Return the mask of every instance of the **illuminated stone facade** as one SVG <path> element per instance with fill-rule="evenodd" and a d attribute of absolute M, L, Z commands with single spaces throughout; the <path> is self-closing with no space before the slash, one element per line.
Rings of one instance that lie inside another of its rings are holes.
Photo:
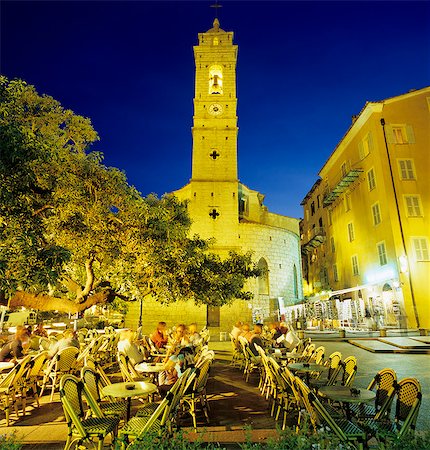
<path fill-rule="evenodd" d="M 340 314 L 337 324 L 343 319 L 345 325 L 363 325 L 365 308 L 370 312 L 378 327 L 430 327 L 430 305 L 428 293 L 430 274 L 429 240 L 430 220 L 430 178 L 427 171 L 430 166 L 430 88 L 425 88 L 382 101 L 367 103 L 319 172 L 321 178 L 316 182 L 303 201 L 304 217 L 301 227 L 303 262 L 304 290 L 314 304 L 313 312 L 318 319 L 327 319 L 335 311 L 336 301 Z"/>
<path fill-rule="evenodd" d="M 237 46 L 233 44 L 233 33 L 222 30 L 216 18 L 212 29 L 198 35 L 198 45 L 194 47 L 195 67 L 196 65 L 193 127 L 192 172 L 191 181 L 175 193 L 179 199 L 188 201 L 188 211 L 193 222 L 191 232 L 206 238 L 215 238 L 215 243 L 212 249 L 223 257 L 231 250 L 240 252 L 253 251 L 255 260 L 267 270 L 265 275 L 248 283 L 247 289 L 254 293 L 254 299 L 250 302 L 236 300 L 232 305 L 216 308 L 197 307 L 191 304 L 179 304 L 163 307 L 151 302 L 145 302 L 144 330 L 147 323 L 151 327 L 159 320 L 166 320 L 171 326 L 181 321 L 188 323 L 195 321 L 202 326 L 208 324 L 215 337 L 220 331 L 228 332 L 237 320 L 251 322 L 272 320 L 277 314 L 279 296 L 286 303 L 294 303 L 302 298 L 300 246 L 298 219 L 270 213 L 263 204 L 264 196 L 258 192 L 248 188 L 238 180 L 237 153 L 238 120 L 237 115 L 236 78 Z M 137 303 L 129 317 L 137 317 Z"/>

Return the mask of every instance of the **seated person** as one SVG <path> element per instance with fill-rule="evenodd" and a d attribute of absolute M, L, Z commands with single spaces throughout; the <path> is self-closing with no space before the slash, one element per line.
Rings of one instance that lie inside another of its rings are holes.
<path fill-rule="evenodd" d="M 239 335 L 241 334 L 243 325 L 241 321 L 238 321 L 233 327 L 230 333 L 234 340 L 237 340 Z"/>
<path fill-rule="evenodd" d="M 22 326 L 17 326 L 15 335 L 13 339 L 5 344 L 2 348 L 0 352 L 0 362 L 9 361 L 18 358 L 22 358 L 25 352 L 28 347 L 30 342 L 28 333 L 26 328 Z"/>
<path fill-rule="evenodd" d="M 44 328 L 43 323 L 38 323 L 34 331 L 33 330 L 33 334 L 37 336 L 42 337 L 48 338 L 48 334 L 46 330 Z"/>
<path fill-rule="evenodd" d="M 262 324 L 255 324 L 254 327 L 254 331 L 250 339 L 250 342 L 249 347 L 252 352 L 255 356 L 259 356 L 258 350 L 256 349 L 255 345 L 262 347 L 260 348 L 264 348 L 264 345 L 263 340 L 261 336 L 262 332 Z"/>
<path fill-rule="evenodd" d="M 240 336 L 243 336 L 249 342 L 253 334 L 250 330 L 250 328 L 249 324 L 243 324 L 242 328 L 242 332 L 241 332 Z"/>
<path fill-rule="evenodd" d="M 134 333 L 129 329 L 127 330 L 123 330 L 120 335 L 120 339 L 117 345 L 118 351 L 125 354 L 129 359 L 132 364 L 135 365 L 142 362 L 146 360 L 145 356 L 140 350 L 138 346 L 134 341 Z"/>
<path fill-rule="evenodd" d="M 158 349 L 165 348 L 168 342 L 168 336 L 167 331 L 166 322 L 159 322 L 156 329 L 152 335 L 150 335 L 150 338 L 155 345 Z"/>
<path fill-rule="evenodd" d="M 281 346 L 286 347 L 287 351 L 291 351 L 296 347 L 299 342 L 298 338 L 294 332 L 294 330 L 285 323 L 282 323 L 281 326 L 282 335 L 277 339 L 277 343 Z"/>
<path fill-rule="evenodd" d="M 195 347 L 200 345 L 202 341 L 202 337 L 201 337 L 200 333 L 197 332 L 197 324 L 195 323 L 191 323 L 188 327 L 188 337 L 191 344 Z"/>
<path fill-rule="evenodd" d="M 176 382 L 183 372 L 185 366 L 184 361 L 183 355 L 174 356 L 173 354 L 168 360 L 165 365 L 165 369 L 159 373 L 158 380 L 158 389 L 161 397 L 164 398 L 168 392 Z"/>
<path fill-rule="evenodd" d="M 272 322 L 271 324 L 270 322 L 269 329 L 271 334 L 271 338 L 274 342 L 275 341 L 282 335 L 282 333 L 279 322 Z"/>
<path fill-rule="evenodd" d="M 71 329 L 66 329 L 63 333 L 63 337 L 56 342 L 51 345 L 49 349 L 49 357 L 52 358 L 60 351 L 68 347 L 74 347 L 80 350 L 80 345 L 76 335 L 75 331 Z"/>

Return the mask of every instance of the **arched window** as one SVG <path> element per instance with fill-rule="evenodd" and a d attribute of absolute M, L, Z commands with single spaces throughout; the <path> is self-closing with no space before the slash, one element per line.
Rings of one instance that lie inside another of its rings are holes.
<path fill-rule="evenodd" d="M 261 258 L 258 263 L 258 268 L 260 269 L 261 273 L 258 278 L 258 293 L 261 295 L 269 295 L 269 274 L 268 265 L 265 259 Z"/>
<path fill-rule="evenodd" d="M 298 298 L 298 277 L 296 265 L 294 263 L 293 270 L 293 293 L 295 298 Z"/>
<path fill-rule="evenodd" d="M 222 94 L 223 92 L 223 78 L 222 67 L 218 65 L 214 65 L 210 67 L 209 72 L 209 94 Z"/>

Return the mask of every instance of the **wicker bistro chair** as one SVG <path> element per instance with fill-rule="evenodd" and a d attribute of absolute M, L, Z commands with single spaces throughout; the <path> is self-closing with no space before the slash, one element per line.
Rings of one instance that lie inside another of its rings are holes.
<path fill-rule="evenodd" d="M 64 450 L 70 449 L 75 442 L 77 449 L 80 444 L 96 443 L 98 450 L 102 450 L 104 442 L 107 436 L 112 435 L 112 439 L 115 440 L 118 426 L 120 418 L 115 417 L 104 417 L 84 383 L 74 376 L 66 373 L 60 380 L 60 396 L 68 428 L 68 435 Z M 97 417 L 86 418 L 86 412 L 84 408 L 83 396 Z"/>
<path fill-rule="evenodd" d="M 340 363 L 341 367 L 341 380 L 336 380 L 334 384 L 339 384 L 343 386 L 351 386 L 355 378 L 357 371 L 357 359 L 353 356 L 348 356 L 344 361 Z M 340 381 L 340 383 L 337 382 Z"/>
<path fill-rule="evenodd" d="M 32 357 L 27 370 L 23 378 L 23 380 L 25 391 L 25 395 L 26 403 L 28 398 L 32 396 L 36 402 L 38 407 L 40 406 L 39 399 L 38 391 L 38 387 L 39 381 L 43 379 L 43 368 L 46 361 L 48 357 L 48 351 L 43 351 Z M 23 412 L 25 416 L 25 409 L 23 406 Z"/>
<path fill-rule="evenodd" d="M 397 377 L 394 370 L 387 368 L 379 371 L 371 381 L 366 389 L 371 390 L 376 390 L 376 396 L 374 405 L 368 404 L 351 404 L 350 407 L 351 412 L 356 416 L 358 420 L 362 419 L 371 418 L 377 420 L 379 420 L 389 415 L 392 402 L 395 395 L 395 390 L 397 383 Z"/>
<path fill-rule="evenodd" d="M 209 376 L 209 370 L 213 360 L 211 359 L 206 359 L 200 367 L 196 369 L 196 376 L 194 381 L 184 393 L 181 399 L 181 408 L 182 412 L 188 412 L 192 417 L 194 429 L 197 432 L 197 426 L 196 407 L 199 402 L 206 418 L 206 422 L 209 423 L 209 407 L 206 395 L 206 386 Z"/>
<path fill-rule="evenodd" d="M 413 378 L 405 378 L 398 383 L 395 387 L 396 402 L 395 403 L 395 413 L 392 421 L 387 416 L 383 417 L 379 417 L 379 420 L 368 419 L 363 424 L 369 431 L 372 435 L 376 437 L 379 442 L 388 443 L 389 441 L 398 439 L 410 432 L 415 430 L 416 423 L 422 399 L 421 385 L 417 379 Z"/>
<path fill-rule="evenodd" d="M 0 408 L 5 412 L 6 422 L 6 426 L 9 426 L 10 422 L 10 412 L 12 408 L 13 408 L 17 417 L 19 417 L 19 413 L 17 401 L 17 394 L 20 395 L 20 388 L 18 383 L 23 374 L 23 373 L 26 368 L 26 364 L 19 363 L 8 372 L 0 381 Z"/>
<path fill-rule="evenodd" d="M 73 373 L 76 367 L 76 362 L 79 351 L 76 347 L 67 347 L 58 352 L 53 358 L 50 364 L 46 370 L 40 394 L 41 398 L 46 387 L 51 386 L 51 392 L 50 401 L 52 402 L 55 389 L 59 385 L 59 381 L 62 375 Z"/>
<path fill-rule="evenodd" d="M 323 346 L 319 346 L 312 355 L 310 359 L 310 362 L 313 362 L 317 364 L 321 364 L 324 358 L 325 352 L 325 347 Z"/>
<path fill-rule="evenodd" d="M 305 408 L 309 415 L 311 423 L 316 433 L 321 428 L 327 427 L 345 444 L 350 445 L 359 450 L 363 449 L 367 441 L 367 436 L 365 431 L 353 423 L 344 418 L 333 417 L 318 399 L 314 393 L 310 391 L 308 387 L 299 377 L 295 377 L 295 383 L 301 394 Z"/>
<path fill-rule="evenodd" d="M 136 371 L 128 356 L 124 353 L 118 351 L 117 357 L 120 370 L 122 377 L 124 382 L 147 381 L 150 381 L 148 377 L 144 377 Z"/>
<path fill-rule="evenodd" d="M 243 371 L 246 382 L 248 382 L 250 374 L 256 369 L 261 369 L 261 363 L 260 358 L 255 356 L 250 349 L 248 341 L 243 337 L 239 335 L 239 341 L 241 345 L 242 351 L 244 358 L 244 366 Z M 260 380 L 259 389 L 261 386 L 262 378 L 260 375 Z"/>
<path fill-rule="evenodd" d="M 95 371 L 89 367 L 84 367 L 81 371 L 81 378 L 90 393 L 94 399 L 105 416 L 111 416 L 120 417 L 121 419 L 125 419 L 127 411 L 127 401 L 111 401 L 103 402 L 101 398 L 100 391 L 100 386 L 103 386 L 103 383 L 101 379 L 100 374 Z"/>
<path fill-rule="evenodd" d="M 342 356 L 340 352 L 333 352 L 328 358 L 325 362 L 325 366 L 328 367 L 328 371 L 324 372 L 319 372 L 319 376 L 315 379 L 310 379 L 310 384 L 312 388 L 317 388 L 323 386 L 329 386 L 333 385 L 341 369 L 340 363 L 342 359 Z"/>
<path fill-rule="evenodd" d="M 309 342 L 304 349 L 302 354 L 300 358 L 297 359 L 297 362 L 308 362 L 311 358 L 313 354 L 315 351 L 316 345 L 310 342 Z"/>
<path fill-rule="evenodd" d="M 232 359 L 230 364 L 234 367 L 238 366 L 241 370 L 243 367 L 243 355 L 241 350 L 239 341 L 236 338 L 235 340 L 233 336 L 230 332 L 230 339 L 232 347 Z"/>

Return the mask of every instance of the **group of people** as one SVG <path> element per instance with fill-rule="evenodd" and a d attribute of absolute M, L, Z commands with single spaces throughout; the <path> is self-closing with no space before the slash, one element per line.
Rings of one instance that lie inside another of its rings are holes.
<path fill-rule="evenodd" d="M 149 336 L 152 342 L 162 356 L 162 361 L 164 364 L 164 370 L 159 373 L 159 378 L 158 382 L 160 395 L 164 396 L 181 375 L 185 368 L 193 363 L 196 348 L 202 343 L 202 337 L 198 330 L 197 324 L 193 323 L 189 325 L 179 324 L 171 331 L 168 330 L 166 322 L 161 321 L 157 325 L 153 333 Z M 144 341 L 138 338 L 138 334 L 128 329 L 121 332 L 118 344 L 118 351 L 127 355 L 131 363 L 135 365 L 148 360 L 147 350 Z"/>
<path fill-rule="evenodd" d="M 297 346 L 299 340 L 293 329 L 284 322 L 274 322 L 270 323 L 268 329 L 264 329 L 263 324 L 255 324 L 251 332 L 249 324 L 243 323 L 239 321 L 233 327 L 230 334 L 236 342 L 241 335 L 243 337 L 248 341 L 250 349 L 255 356 L 258 356 L 257 345 L 263 348 L 269 346 L 276 348 L 283 347 L 290 351 Z"/>
<path fill-rule="evenodd" d="M 30 350 L 38 350 L 42 348 L 48 351 L 49 358 L 53 358 L 59 351 L 67 347 L 73 346 L 80 349 L 79 341 L 76 336 L 76 332 L 71 329 L 66 329 L 57 340 L 49 340 L 47 331 L 44 328 L 43 323 L 39 323 L 34 328 L 31 326 L 17 326 L 15 333 L 8 342 L 4 344 L 0 351 L 0 362 L 21 359 Z"/>

